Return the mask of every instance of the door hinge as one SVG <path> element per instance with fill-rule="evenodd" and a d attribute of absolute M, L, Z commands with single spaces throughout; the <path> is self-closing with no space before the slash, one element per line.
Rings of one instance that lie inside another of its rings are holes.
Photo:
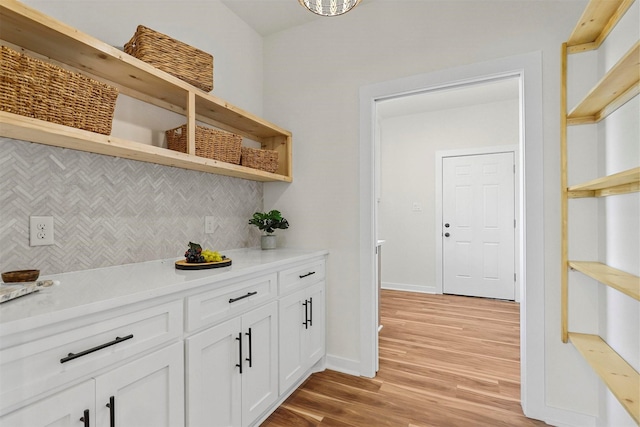
<path fill-rule="evenodd" d="M 515 175 L 516 171 L 516 167 L 514 163 L 513 168 L 513 172 Z"/>
<path fill-rule="evenodd" d="M 513 225 L 514 223 L 514 228 L 516 228 L 516 219 L 514 219 Z"/>
<path fill-rule="evenodd" d="M 517 282 L 516 275 L 516 273 L 514 273 L 514 282 Z"/>

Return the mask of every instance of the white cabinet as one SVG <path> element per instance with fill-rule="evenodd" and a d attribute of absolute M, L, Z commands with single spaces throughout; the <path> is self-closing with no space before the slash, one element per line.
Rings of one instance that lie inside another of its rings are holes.
<path fill-rule="evenodd" d="M 113 370 L 95 379 L 96 411 L 96 427 L 118 426 L 155 427 L 177 427 L 184 426 L 184 381 L 183 344 L 178 342 Z"/>
<path fill-rule="evenodd" d="M 97 427 L 219 427 L 245 427 L 258 425 L 318 366 L 325 353 L 325 252 L 239 250 L 226 252 L 234 261 L 233 268 L 191 272 L 176 271 L 172 262 L 134 264 L 63 276 L 63 285 L 33 297 L 10 302 L 0 314 L 0 427 Z M 23 313 L 39 310 L 38 301 L 57 307 L 26 318 Z M 91 289 L 91 283 L 107 283 L 113 277 L 115 285 Z"/>
<path fill-rule="evenodd" d="M 187 422 L 190 427 L 211 426 L 209 427 L 246 426 L 251 425 L 255 420 L 275 403 L 278 397 L 278 345 L 277 302 L 274 301 L 187 338 Z"/>
<path fill-rule="evenodd" d="M 96 378 L 85 381 L 64 391 L 43 399 L 0 418 L 0 425 L 7 427 L 67 426 L 71 427 L 88 426 L 107 427 L 111 426 L 162 427 L 179 427 L 184 425 L 184 387 L 183 352 L 181 342 L 175 344 L 133 361 Z"/>
<path fill-rule="evenodd" d="M 323 280 L 316 284 L 290 295 L 281 298 L 279 308 L 280 325 L 279 362 L 279 387 L 280 393 L 284 393 L 300 380 L 302 376 L 317 362 L 321 359 L 325 352 L 325 297 L 324 292 L 325 284 Z"/>
<path fill-rule="evenodd" d="M 67 427 L 95 426 L 95 405 L 94 384 L 93 380 L 89 380 L 23 408 L 0 418 L 0 425 L 4 427 L 44 427 L 48 426 Z"/>

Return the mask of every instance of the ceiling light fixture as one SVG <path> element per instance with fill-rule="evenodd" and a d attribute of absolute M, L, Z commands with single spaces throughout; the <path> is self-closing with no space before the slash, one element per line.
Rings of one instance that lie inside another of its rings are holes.
<path fill-rule="evenodd" d="M 349 11 L 359 4 L 361 0 L 298 0 L 300 4 L 313 13 L 323 16 L 336 16 L 341 15 Z"/>

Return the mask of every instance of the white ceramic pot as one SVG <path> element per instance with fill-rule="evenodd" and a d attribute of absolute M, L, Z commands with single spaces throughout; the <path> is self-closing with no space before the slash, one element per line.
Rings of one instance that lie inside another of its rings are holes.
<path fill-rule="evenodd" d="M 261 236 L 261 247 L 263 250 L 274 249 L 276 248 L 276 236 L 274 235 L 265 235 Z"/>

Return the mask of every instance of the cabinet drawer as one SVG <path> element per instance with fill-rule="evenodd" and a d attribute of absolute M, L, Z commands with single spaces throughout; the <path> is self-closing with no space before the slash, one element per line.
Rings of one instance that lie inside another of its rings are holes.
<path fill-rule="evenodd" d="M 325 260 L 317 260 L 300 266 L 281 271 L 279 274 L 279 294 L 282 295 L 302 288 L 322 280 L 325 278 Z"/>
<path fill-rule="evenodd" d="M 186 330 L 190 332 L 206 326 L 214 324 L 231 316 L 259 305 L 275 297 L 276 293 L 277 275 L 273 274 L 268 275 L 244 281 L 221 288 L 188 297 L 186 301 L 187 321 Z"/>
<path fill-rule="evenodd" d="M 182 333 L 183 304 L 181 299 L 172 302 L 134 311 L 115 310 L 111 313 L 102 313 L 68 322 L 69 328 L 49 336 L 0 350 L 0 413 L 4 413 L 9 407 L 49 389 L 57 387 L 81 377 L 85 377 L 107 366 L 134 355 L 180 337 Z"/>

